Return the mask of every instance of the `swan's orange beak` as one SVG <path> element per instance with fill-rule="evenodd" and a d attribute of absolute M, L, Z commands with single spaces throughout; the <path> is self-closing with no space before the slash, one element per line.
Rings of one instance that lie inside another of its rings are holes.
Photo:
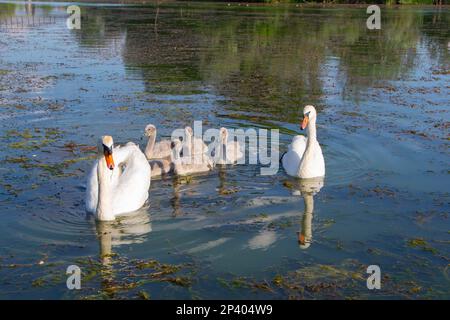
<path fill-rule="evenodd" d="M 305 115 L 302 122 L 301 127 L 302 131 L 303 130 L 307 127 L 309 121 L 309 117 L 306 115 Z"/>
<path fill-rule="evenodd" d="M 114 162 L 112 154 L 112 147 L 111 149 L 106 147 L 104 147 L 104 155 L 107 165 L 107 167 L 111 170 L 115 169 L 114 168 Z"/>
<path fill-rule="evenodd" d="M 302 245 L 304 245 L 306 243 L 305 238 L 305 236 L 304 235 L 300 233 L 298 236 L 298 243 Z"/>
<path fill-rule="evenodd" d="M 107 167 L 111 170 L 115 169 L 114 168 L 114 163 L 113 159 L 112 154 L 105 154 L 105 158 L 107 165 Z"/>

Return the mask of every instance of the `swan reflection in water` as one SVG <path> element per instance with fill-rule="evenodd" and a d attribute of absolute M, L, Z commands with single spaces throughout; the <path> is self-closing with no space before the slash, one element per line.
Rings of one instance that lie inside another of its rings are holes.
<path fill-rule="evenodd" d="M 310 247 L 312 240 L 312 224 L 314 209 L 314 196 L 321 190 L 324 185 L 324 177 L 317 177 L 319 178 L 302 179 L 294 181 L 293 191 L 293 195 L 302 196 L 304 200 L 304 212 L 301 221 L 300 229 L 297 233 L 298 237 L 297 238 L 300 249 L 306 249 Z"/>
<path fill-rule="evenodd" d="M 152 231 L 149 213 L 145 207 L 135 212 L 118 216 L 115 221 L 96 221 L 96 229 L 100 250 L 99 254 L 102 267 L 100 271 L 101 281 L 101 291 L 107 294 L 110 298 L 114 298 L 114 288 L 116 285 L 114 269 L 114 260 L 113 247 L 118 247 L 122 245 L 141 243 L 146 240 L 146 235 Z"/>
<path fill-rule="evenodd" d="M 103 221 L 96 221 L 96 229 L 100 247 L 100 256 L 102 264 L 106 267 L 112 265 L 112 248 L 131 244 L 143 243 L 146 239 L 146 235 L 152 231 L 150 217 L 146 207 L 145 207 L 135 212 L 118 216 L 116 220 L 112 222 Z"/>

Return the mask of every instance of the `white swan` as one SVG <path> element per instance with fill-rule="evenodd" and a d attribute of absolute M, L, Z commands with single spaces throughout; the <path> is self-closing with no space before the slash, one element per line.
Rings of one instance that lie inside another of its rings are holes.
<path fill-rule="evenodd" d="M 287 152 L 283 155 L 281 160 L 283 167 L 288 175 L 296 177 L 305 178 L 321 177 L 325 175 L 325 164 L 321 148 L 316 137 L 316 118 L 317 114 L 315 108 L 310 105 L 306 105 L 303 111 L 304 117 L 301 127 L 303 131 L 306 127 L 308 130 L 308 136 L 307 140 L 303 135 L 298 135 L 293 138 L 292 142 L 289 146 Z"/>
<path fill-rule="evenodd" d="M 113 140 L 111 136 L 103 136 L 100 141 L 98 146 L 99 156 L 95 162 L 88 176 L 86 195 L 86 210 L 91 213 L 94 213 L 97 220 L 104 221 L 109 221 L 114 220 L 117 215 L 135 211 L 143 206 L 148 197 L 148 191 L 150 186 L 151 172 L 150 166 L 145 156 L 135 144 L 129 143 L 122 147 L 113 149 Z"/>
<path fill-rule="evenodd" d="M 145 134 L 148 138 L 147 145 L 144 152 L 147 159 L 159 159 L 170 158 L 172 154 L 171 141 L 166 139 L 156 143 L 157 128 L 152 124 L 148 124 L 145 129 Z"/>
<path fill-rule="evenodd" d="M 180 140 L 174 140 L 173 143 L 175 151 L 174 168 L 174 174 L 182 176 L 197 173 L 201 173 L 211 171 L 214 167 L 214 163 L 208 156 L 202 155 L 201 161 L 197 161 L 196 157 L 191 155 L 190 144 L 187 145 L 187 154 L 183 154 L 183 157 L 180 157 L 182 151 L 183 145 Z"/>
<path fill-rule="evenodd" d="M 216 161 L 217 164 L 233 164 L 235 163 L 244 156 L 240 143 L 237 141 L 228 141 L 228 136 L 229 134 L 226 128 L 222 127 L 220 130 L 220 139 L 219 154 Z"/>

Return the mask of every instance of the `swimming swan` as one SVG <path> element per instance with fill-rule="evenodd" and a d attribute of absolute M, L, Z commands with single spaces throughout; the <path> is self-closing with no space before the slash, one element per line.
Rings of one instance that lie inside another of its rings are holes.
<path fill-rule="evenodd" d="M 220 137 L 219 156 L 216 162 L 218 164 L 234 164 L 245 155 L 241 152 L 241 144 L 237 141 L 228 141 L 228 130 L 222 126 L 220 129 Z"/>
<path fill-rule="evenodd" d="M 171 141 L 166 139 L 156 143 L 157 128 L 152 124 L 148 124 L 145 129 L 145 134 L 148 138 L 147 145 L 144 152 L 147 159 L 159 159 L 170 158 L 172 154 Z"/>
<path fill-rule="evenodd" d="M 174 173 L 177 175 L 183 176 L 192 174 L 197 173 L 201 173 L 210 171 L 214 168 L 214 164 L 212 160 L 208 156 L 204 155 L 191 156 L 190 143 L 187 148 L 188 149 L 187 154 L 183 154 L 183 157 L 181 157 L 183 145 L 180 140 L 174 140 L 173 144 L 175 152 L 174 167 Z"/>
<path fill-rule="evenodd" d="M 202 154 L 206 156 L 207 150 L 208 152 L 208 147 L 201 138 L 193 136 L 193 130 L 191 127 L 187 126 L 186 128 L 185 126 L 185 140 L 183 143 L 185 148 L 187 153 L 188 151 L 190 155 L 198 155 Z"/>
<path fill-rule="evenodd" d="M 117 215 L 135 211 L 143 206 L 148 197 L 148 191 L 150 186 L 151 172 L 150 166 L 145 156 L 135 144 L 129 143 L 122 147 L 113 148 L 113 138 L 110 136 L 103 136 L 100 140 L 98 147 L 98 158 L 95 162 L 88 176 L 86 195 L 86 210 L 91 213 L 94 213 L 97 220 L 102 221 L 113 221 Z"/>
<path fill-rule="evenodd" d="M 308 139 L 301 135 L 295 136 L 288 148 L 288 151 L 283 155 L 281 160 L 283 167 L 288 175 L 303 178 L 308 178 L 321 177 L 325 175 L 325 164 L 321 148 L 316 137 L 316 118 L 317 114 L 315 108 L 310 105 L 306 105 L 303 111 L 304 117 L 301 127 L 303 131 L 306 127 L 308 130 Z"/>

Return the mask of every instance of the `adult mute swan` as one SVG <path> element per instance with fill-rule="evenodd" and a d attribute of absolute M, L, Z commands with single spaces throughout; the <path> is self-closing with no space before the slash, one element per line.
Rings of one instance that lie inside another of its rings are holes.
<path fill-rule="evenodd" d="M 170 158 L 172 154 L 171 141 L 166 139 L 156 143 L 157 128 L 152 124 L 148 124 L 145 129 L 145 134 L 148 138 L 147 145 L 144 152 L 147 159 L 159 159 Z"/>
<path fill-rule="evenodd" d="M 147 199 L 151 176 L 151 168 L 145 156 L 135 144 L 129 143 L 122 147 L 113 148 L 113 138 L 110 136 L 103 136 L 100 140 L 98 147 L 98 158 L 95 162 L 88 176 L 86 195 L 86 210 L 91 213 L 94 213 L 97 220 L 104 221 L 109 221 L 114 220 L 117 215 L 134 211 L 142 207 Z"/>
<path fill-rule="evenodd" d="M 311 105 L 306 105 L 303 111 L 304 117 L 301 127 L 303 131 L 306 127 L 308 130 L 308 139 L 301 135 L 295 136 L 288 148 L 288 151 L 283 155 L 281 160 L 283 167 L 288 175 L 303 178 L 308 178 L 321 177 L 325 175 L 325 164 L 321 148 L 316 137 L 316 120 L 317 114 L 315 108 Z"/>
<path fill-rule="evenodd" d="M 226 128 L 222 127 L 220 130 L 220 139 L 219 154 L 218 158 L 216 162 L 218 164 L 234 164 L 245 155 L 242 153 L 241 144 L 237 141 L 228 141 L 229 132 Z"/>
<path fill-rule="evenodd" d="M 211 171 L 214 167 L 214 163 L 208 156 L 204 155 L 200 155 L 198 160 L 195 156 L 192 156 L 190 148 L 191 144 L 188 144 L 187 149 L 187 155 L 183 153 L 183 157 L 180 156 L 182 152 L 183 144 L 179 139 L 173 141 L 173 146 L 175 151 L 174 168 L 174 173 L 181 176 Z"/>

